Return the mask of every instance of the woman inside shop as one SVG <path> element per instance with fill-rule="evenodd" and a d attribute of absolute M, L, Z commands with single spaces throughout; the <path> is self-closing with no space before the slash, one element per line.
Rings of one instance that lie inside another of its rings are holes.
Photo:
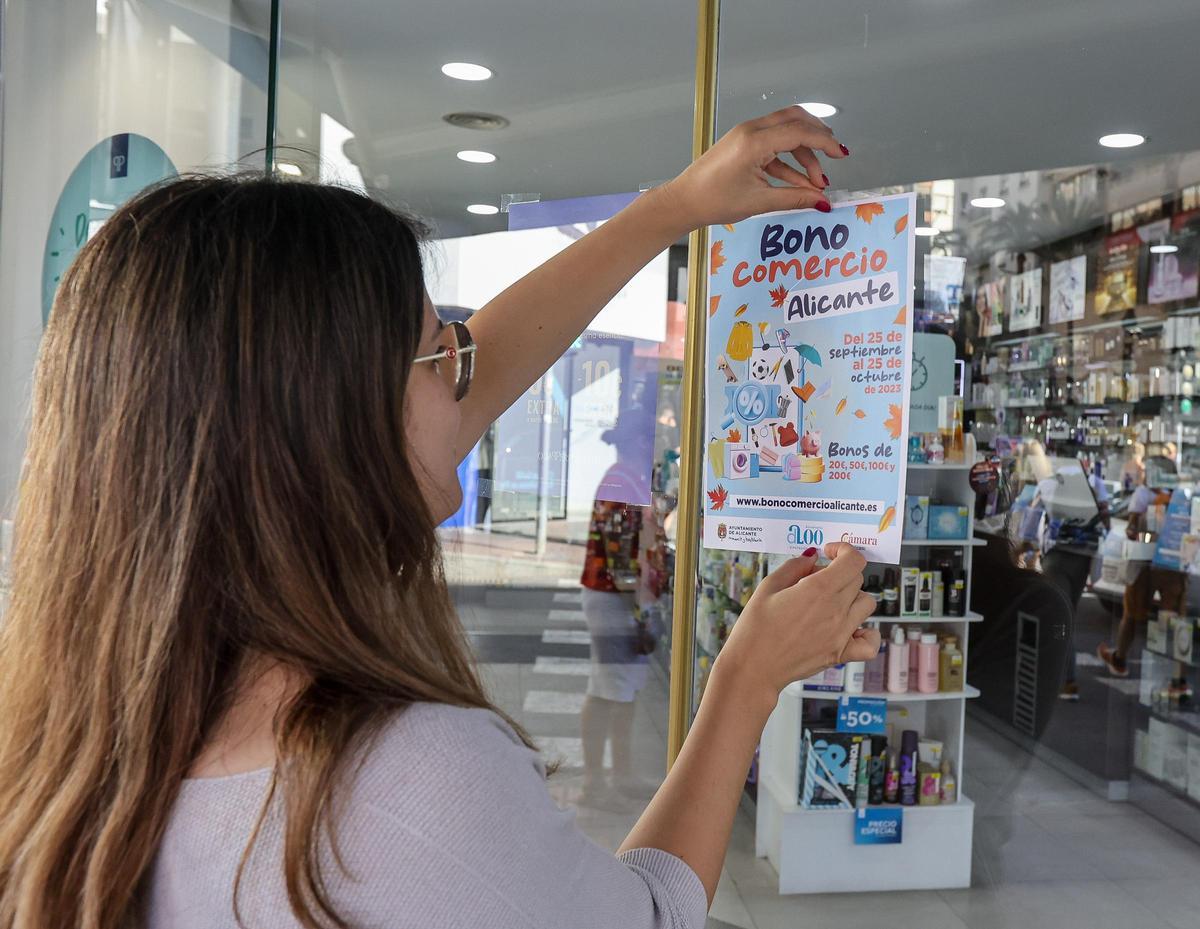
<path fill-rule="evenodd" d="M 845 544 L 826 548 L 832 563 L 816 571 L 814 548 L 763 580 L 720 656 L 680 758 L 615 857 L 590 842 L 550 799 L 537 750 L 485 695 L 442 576 L 436 528 L 462 499 L 454 468 L 491 422 L 542 374 L 634 272 L 693 227 L 793 207 L 829 208 L 817 151 L 835 159 L 849 154 L 823 124 L 795 106 L 737 127 L 688 169 L 517 283 L 463 325 L 442 326 L 424 294 L 418 230 L 410 220 L 351 190 L 258 178 L 187 177 L 150 190 L 113 214 L 64 277 L 41 346 L 17 523 L 12 600 L 0 638 L 0 928 L 179 929 L 234 927 L 701 927 L 716 886 L 742 784 L 762 727 L 783 686 L 833 663 L 873 657 L 879 636 L 859 628 L 875 604 L 861 589 L 864 559 Z M 790 151 L 804 171 L 778 160 Z"/>

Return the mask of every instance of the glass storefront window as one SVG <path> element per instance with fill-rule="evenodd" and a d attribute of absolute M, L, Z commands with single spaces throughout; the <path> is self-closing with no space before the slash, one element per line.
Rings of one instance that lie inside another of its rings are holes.
<path fill-rule="evenodd" d="M 4 5 L 3 208 L 0 215 L 0 419 L 0 570 L 6 561 L 25 440 L 30 374 L 59 278 L 76 253 L 120 204 L 150 183 L 193 169 L 261 168 L 268 135 L 267 116 L 270 46 L 265 20 L 227 0 L 199 0 L 185 4 L 108 0 L 70 4 L 17 1 Z"/>
<path fill-rule="evenodd" d="M 914 192 L 917 204 L 912 403 L 925 412 L 912 420 L 901 563 L 867 567 L 884 636 L 934 633 L 940 686 L 930 693 L 891 690 L 877 667 L 835 670 L 785 691 L 750 771 L 712 921 L 750 929 L 845 920 L 863 924 L 1192 926 L 1200 904 L 1192 877 L 1200 857 L 1200 717 L 1196 703 L 1200 509 L 1194 498 L 1200 459 L 1200 141 L 1195 123 L 1197 7 L 1192 0 L 958 4 L 911 0 L 833 4 L 738 0 L 720 6 L 716 133 L 789 104 L 804 104 L 848 142 L 851 158 L 825 163 L 833 201 Z M 124 199 L 158 178 L 195 168 L 262 167 L 268 145 L 282 175 L 355 186 L 429 221 L 426 288 L 442 319 L 466 322 L 507 286 L 687 164 L 695 87 L 696 3 L 511 6 L 457 0 L 404 11 L 384 3 L 278 2 L 283 34 L 273 59 L 270 3 L 107 1 L 73 4 L 13 0 L 5 5 L 0 300 L 0 612 L 33 362 L 56 281 L 74 253 Z M 615 849 L 666 772 L 672 691 L 694 712 L 718 654 L 755 587 L 781 556 L 703 548 L 679 533 L 680 514 L 705 502 L 679 498 L 689 463 L 683 444 L 688 315 L 688 245 L 680 241 L 650 262 L 533 386 L 494 422 L 460 465 L 464 505 L 442 528 L 446 574 L 493 699 L 527 728 L 556 769 L 548 786 L 594 840 Z M 906 811 L 900 847 L 855 845 L 853 810 L 818 809 L 838 746 L 837 703 L 848 688 L 888 699 L 885 735 L 863 743 L 868 807 L 895 809 L 889 784 L 907 740 L 915 743 L 924 798 Z M 672 615 L 692 597 L 691 676 L 672 678 Z M 930 537 L 933 507 L 950 508 L 967 531 Z M 675 563 L 695 551 L 699 571 L 677 592 Z M 962 459 L 945 455 L 961 431 Z"/>
<path fill-rule="evenodd" d="M 1189 582 L 1200 536 L 1191 518 L 1197 435 L 1192 410 L 1197 364 L 1197 228 L 1200 136 L 1153 88 L 1171 87 L 1194 99 L 1195 69 L 1183 37 L 1200 27 L 1195 7 L 1159 1 L 1133 12 L 1116 4 L 1050 5 L 809 4 L 787 13 L 773 0 L 721 4 L 717 130 L 790 103 L 812 106 L 851 148 L 853 156 L 828 166 L 834 201 L 910 190 L 918 197 L 912 423 L 903 563 L 966 588 L 961 620 L 944 598 L 926 620 L 908 614 L 902 577 L 883 565 L 868 567 L 867 589 L 879 596 L 883 632 L 936 631 L 944 661 L 948 634 L 967 669 L 961 693 L 888 694 L 887 735 L 873 746 L 888 768 L 906 730 L 938 743 L 957 788 L 951 799 L 905 811 L 903 848 L 887 860 L 853 843 L 849 822 L 829 830 L 830 811 L 811 809 L 814 768 L 836 751 L 835 708 L 853 668 L 788 689 L 764 735 L 757 778 L 756 849 L 776 870 L 778 891 L 942 889 L 927 900 L 948 923 L 976 925 L 989 894 L 1018 892 L 1030 923 L 1058 922 L 1065 914 L 1029 882 L 1052 881 L 1130 912 L 1129 923 L 1166 924 L 1183 888 L 1160 893 L 1150 878 L 1170 880 L 1200 863 L 1196 770 L 1200 738 L 1195 722 L 1195 585 Z M 763 569 L 757 556 L 702 549 L 696 650 L 698 683 L 739 607 L 744 582 Z M 918 381 L 961 404 L 968 458 L 960 467 L 943 460 L 941 424 L 920 426 Z M 926 541 L 929 512 L 939 504 L 967 505 L 972 529 L 968 547 Z M 1092 883 L 1141 876 L 1146 854 L 1157 862 L 1136 885 L 1116 892 Z M 1117 60 L 1143 62 L 1144 76 L 1128 81 L 1111 66 Z M 751 898 L 748 913 L 770 920 L 778 910 Z M 879 921 L 894 901 L 882 896 Z"/>

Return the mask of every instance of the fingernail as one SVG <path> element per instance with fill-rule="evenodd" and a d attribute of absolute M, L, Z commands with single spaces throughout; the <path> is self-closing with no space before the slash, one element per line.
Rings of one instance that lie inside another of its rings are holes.
<path fill-rule="evenodd" d="M 810 547 L 801 553 L 801 557 L 807 558 L 810 557 L 814 557 L 817 553 L 817 547 Z"/>
<path fill-rule="evenodd" d="M 827 187 L 831 184 L 826 174 L 822 174 L 823 187 Z"/>
<path fill-rule="evenodd" d="M 850 152 L 848 148 L 843 144 L 839 143 L 840 149 L 844 156 L 849 156 Z"/>
<path fill-rule="evenodd" d="M 830 202 L 826 200 L 820 200 L 815 205 L 815 209 L 824 213 L 829 213 L 832 209 Z"/>

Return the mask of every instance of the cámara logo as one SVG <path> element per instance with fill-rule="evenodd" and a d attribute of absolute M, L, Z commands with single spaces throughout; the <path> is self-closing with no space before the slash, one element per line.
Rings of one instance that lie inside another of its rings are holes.
<path fill-rule="evenodd" d="M 879 544 L 878 538 L 873 536 L 859 536 L 848 532 L 841 535 L 840 541 L 856 546 L 875 546 Z"/>

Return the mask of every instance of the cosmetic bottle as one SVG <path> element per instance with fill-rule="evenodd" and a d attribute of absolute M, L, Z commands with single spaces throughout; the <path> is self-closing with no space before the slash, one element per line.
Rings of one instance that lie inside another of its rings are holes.
<path fill-rule="evenodd" d="M 918 651 L 918 693 L 930 694 L 938 692 L 939 678 L 939 653 L 936 633 L 929 632 L 921 635 Z"/>
<path fill-rule="evenodd" d="M 934 572 L 933 579 L 933 589 L 930 613 L 931 617 L 940 617 L 944 616 L 945 610 L 945 584 L 941 572 Z"/>
<path fill-rule="evenodd" d="M 887 638 L 881 635 L 880 647 L 876 656 L 867 662 L 864 680 L 864 690 L 869 693 L 881 693 L 885 690 L 887 673 L 887 658 L 888 642 Z M 878 622 L 870 624 L 874 629 L 879 630 Z"/>
<path fill-rule="evenodd" d="M 951 767 L 949 758 L 945 757 L 942 761 L 941 768 L 941 803 L 945 805 L 957 803 L 957 785 Z"/>
<path fill-rule="evenodd" d="M 886 780 L 888 768 L 887 739 L 883 736 L 876 736 L 871 739 L 871 751 L 869 773 L 869 790 L 868 799 L 870 805 L 881 805 L 885 799 Z"/>
<path fill-rule="evenodd" d="M 908 664 L 907 692 L 918 692 L 919 682 L 919 664 L 921 637 L 921 627 L 908 627 L 906 636 Z"/>
<path fill-rule="evenodd" d="M 918 733 L 914 730 L 904 730 L 902 734 L 899 764 L 899 801 L 901 805 L 908 806 L 916 805 L 918 801 L 918 780 L 917 776 L 918 752 Z"/>
<path fill-rule="evenodd" d="M 843 692 L 849 694 L 858 694 L 864 692 L 866 664 L 861 661 L 846 662 Z"/>
<path fill-rule="evenodd" d="M 918 598 L 918 615 L 925 617 L 931 616 L 932 600 L 932 591 L 933 587 L 932 572 L 923 570 L 920 574 L 920 584 Z"/>
<path fill-rule="evenodd" d="M 939 655 L 939 687 L 942 692 L 959 692 L 963 691 L 964 675 L 964 667 L 963 654 L 957 647 L 957 638 L 949 635 Z"/>
<path fill-rule="evenodd" d="M 919 583 L 919 568 L 901 568 L 901 582 L 900 595 L 901 599 L 900 616 L 912 616 L 917 614 L 917 591 Z"/>
<path fill-rule="evenodd" d="M 965 573 L 960 571 L 958 575 L 954 580 L 952 590 L 950 596 L 953 607 L 950 611 L 951 615 L 961 617 L 965 615 L 966 605 L 965 582 Z"/>
<path fill-rule="evenodd" d="M 892 568 L 887 568 L 884 575 L 880 614 L 887 616 L 899 616 L 899 598 L 900 594 L 896 571 Z"/>
<path fill-rule="evenodd" d="M 894 751 L 889 753 L 888 765 L 885 774 L 884 803 L 896 804 L 899 800 L 900 775 L 896 753 Z"/>
<path fill-rule="evenodd" d="M 893 627 L 892 642 L 888 650 L 887 663 L 887 689 L 889 693 L 899 694 L 908 692 L 909 659 L 908 646 L 903 627 L 897 624 Z"/>
<path fill-rule="evenodd" d="M 862 744 L 859 756 L 858 767 L 856 779 L 855 807 L 859 809 L 865 808 L 868 804 L 869 798 L 869 778 L 871 739 L 865 739 Z"/>
<path fill-rule="evenodd" d="M 883 592 L 878 575 L 871 574 L 867 579 L 863 588 L 864 592 L 872 596 L 876 603 L 876 615 L 881 613 L 880 605 L 882 598 Z"/>

